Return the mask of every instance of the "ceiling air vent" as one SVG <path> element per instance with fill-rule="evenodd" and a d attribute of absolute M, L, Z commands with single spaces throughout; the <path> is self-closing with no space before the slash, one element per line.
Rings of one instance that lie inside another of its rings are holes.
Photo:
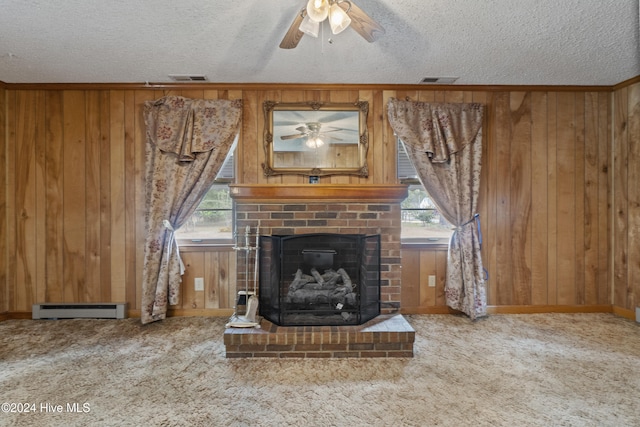
<path fill-rule="evenodd" d="M 169 77 L 172 80 L 178 82 L 198 82 L 207 81 L 207 77 L 204 75 L 199 75 L 177 74 L 170 74 Z"/>
<path fill-rule="evenodd" d="M 458 78 L 459 77 L 425 77 L 421 79 L 420 84 L 450 84 L 455 82 Z"/>

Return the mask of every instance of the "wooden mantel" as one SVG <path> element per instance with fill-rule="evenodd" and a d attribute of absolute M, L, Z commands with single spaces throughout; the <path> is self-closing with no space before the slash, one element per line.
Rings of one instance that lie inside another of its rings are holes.
<path fill-rule="evenodd" d="M 386 185 L 366 184 L 281 184 L 277 185 L 267 184 L 231 184 L 230 189 L 230 196 L 238 202 L 251 202 L 260 201 L 264 202 L 295 201 L 343 201 L 362 202 L 399 203 L 407 197 L 408 191 L 408 186 L 403 184 L 390 184 Z"/>

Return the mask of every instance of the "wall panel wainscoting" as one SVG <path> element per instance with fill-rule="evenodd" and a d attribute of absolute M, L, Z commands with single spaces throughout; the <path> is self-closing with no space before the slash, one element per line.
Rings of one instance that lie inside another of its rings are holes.
<path fill-rule="evenodd" d="M 142 85 L 0 85 L 0 158 L 4 172 L 0 180 L 0 317 L 30 317 L 32 304 L 50 302 L 126 302 L 133 316 L 140 313 L 143 251 L 145 232 L 144 154 L 145 130 L 142 115 L 143 102 L 169 95 L 243 100 L 242 126 L 236 153 L 236 185 L 307 185 L 308 177 L 300 175 L 265 176 L 261 165 L 265 162 L 263 101 L 289 102 L 319 101 L 340 103 L 368 101 L 368 176 L 333 175 L 320 177 L 320 185 L 399 185 L 396 170 L 396 139 L 386 117 L 386 103 L 392 97 L 430 102 L 477 102 L 485 105 L 482 182 L 479 207 L 484 236 L 482 255 L 488 274 L 488 305 L 495 307 L 584 307 L 613 307 L 627 317 L 638 304 L 640 288 L 639 180 L 638 131 L 640 119 L 640 83 L 636 81 L 614 87 L 478 87 L 351 85 L 235 85 L 209 84 L 155 88 Z M 230 314 L 236 289 L 237 262 L 232 247 L 184 247 L 182 253 L 187 268 L 179 304 L 171 308 L 172 315 Z M 401 312 L 448 312 L 443 297 L 446 249 L 405 245 L 399 250 L 402 279 L 397 282 Z M 204 277 L 205 291 L 194 291 L 193 278 Z M 429 276 L 435 276 L 435 286 L 429 286 Z"/>

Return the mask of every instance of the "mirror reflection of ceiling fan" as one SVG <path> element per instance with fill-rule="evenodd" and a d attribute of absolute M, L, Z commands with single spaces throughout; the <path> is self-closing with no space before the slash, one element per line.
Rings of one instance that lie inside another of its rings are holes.
<path fill-rule="evenodd" d="M 327 134 L 331 132 L 339 132 L 345 129 L 331 127 L 322 129 L 322 123 L 316 122 L 309 122 L 311 123 L 306 123 L 296 128 L 297 134 L 283 135 L 279 138 L 282 140 L 289 140 L 302 138 L 306 138 L 305 144 L 311 148 L 318 148 L 324 145 L 325 139 L 330 139 L 338 141 L 342 141 L 343 139 Z"/>
<path fill-rule="evenodd" d="M 318 30 L 321 22 L 328 19 L 333 34 L 338 34 L 349 26 L 369 42 L 375 41 L 386 32 L 383 27 L 352 2 L 347 0 L 309 0 L 304 8 L 298 13 L 279 46 L 284 49 L 292 49 L 296 47 L 304 34 L 314 37 L 318 37 Z"/>

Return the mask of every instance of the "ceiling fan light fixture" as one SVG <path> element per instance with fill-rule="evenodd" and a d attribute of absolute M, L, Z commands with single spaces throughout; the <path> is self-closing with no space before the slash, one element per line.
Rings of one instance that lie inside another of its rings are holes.
<path fill-rule="evenodd" d="M 324 144 L 324 142 L 320 137 L 316 136 L 310 136 L 305 143 L 309 148 L 312 148 L 316 149 L 322 147 Z"/>
<path fill-rule="evenodd" d="M 329 4 L 328 0 L 310 0 L 307 4 L 307 14 L 310 19 L 317 22 L 321 22 L 325 20 L 329 13 Z"/>
<path fill-rule="evenodd" d="M 316 38 L 318 37 L 320 23 L 310 19 L 309 15 L 307 14 L 300 25 L 299 30 L 306 34 Z"/>
<path fill-rule="evenodd" d="M 334 35 L 338 34 L 346 29 L 351 23 L 351 19 L 345 11 L 339 6 L 338 7 L 338 2 L 334 2 L 330 7 L 328 16 L 332 32 Z M 352 3 L 348 2 L 349 4 L 349 10 Z"/>

